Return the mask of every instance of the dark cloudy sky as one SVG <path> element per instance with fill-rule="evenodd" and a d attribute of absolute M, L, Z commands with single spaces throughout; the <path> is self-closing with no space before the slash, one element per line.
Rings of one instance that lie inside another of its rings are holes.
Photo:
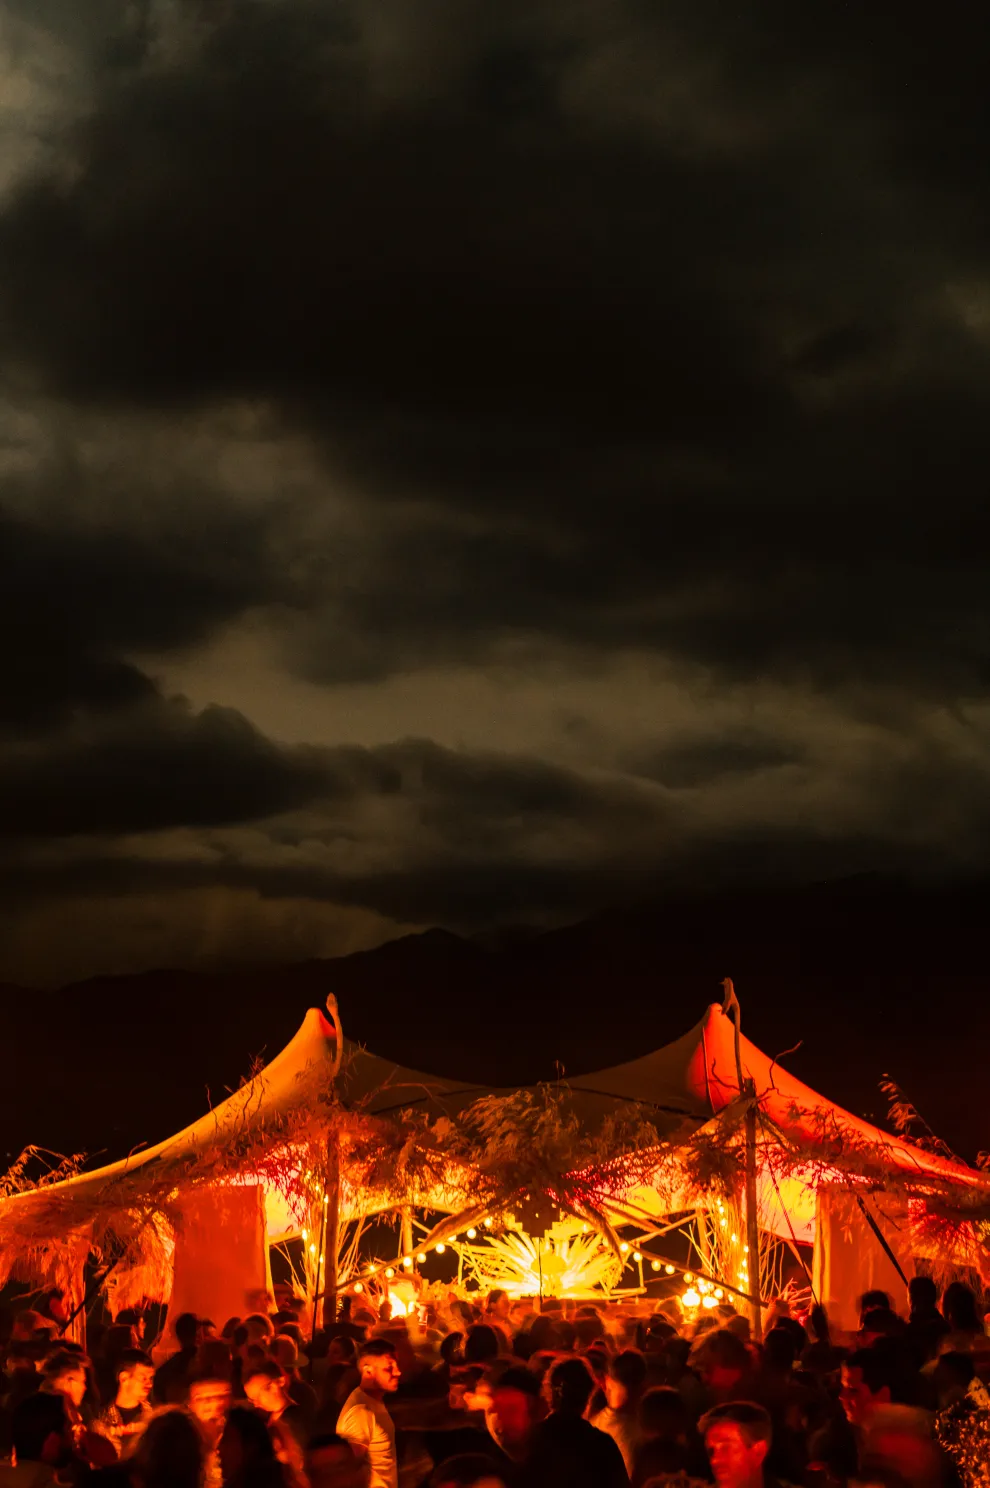
<path fill-rule="evenodd" d="M 212 957 L 321 955 L 370 944 L 404 926 L 560 919 L 664 885 L 767 873 L 804 878 L 857 871 L 975 873 L 990 867 L 990 251 L 988 13 L 978 6 L 636 0 L 1 0 L 0 27 L 0 977 L 36 981 Z"/>

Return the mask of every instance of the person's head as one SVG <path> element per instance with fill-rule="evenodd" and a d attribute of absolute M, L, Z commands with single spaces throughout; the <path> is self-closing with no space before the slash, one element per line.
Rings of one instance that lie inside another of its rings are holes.
<path fill-rule="evenodd" d="M 935 1366 L 933 1378 L 939 1409 L 945 1409 L 963 1399 L 966 1396 L 977 1369 L 972 1354 L 959 1352 L 946 1352 L 939 1357 Z"/>
<path fill-rule="evenodd" d="M 524 1367 L 514 1366 L 501 1372 L 491 1380 L 485 1403 L 485 1415 L 486 1425 L 492 1438 L 511 1455 L 526 1443 L 541 1414 L 541 1395 L 540 1382 L 536 1375 Z"/>
<path fill-rule="evenodd" d="M 763 1466 L 771 1445 L 772 1433 L 770 1416 L 763 1407 L 751 1402 L 732 1402 L 715 1407 L 702 1418 L 700 1427 L 716 1484 L 721 1488 L 743 1488 L 761 1481 Z"/>
<path fill-rule="evenodd" d="M 594 1389 L 594 1379 L 585 1361 L 581 1357 L 563 1358 L 552 1366 L 549 1375 L 549 1397 L 552 1411 L 568 1415 L 582 1415 Z"/>
<path fill-rule="evenodd" d="M 947 1287 L 943 1299 L 942 1308 L 943 1314 L 952 1331 L 978 1333 L 983 1331 L 976 1305 L 975 1295 L 969 1287 L 960 1282 L 953 1282 Z"/>
<path fill-rule="evenodd" d="M 41 1330 L 45 1328 L 45 1320 L 39 1312 L 31 1309 L 25 1309 L 15 1315 L 11 1331 L 11 1342 L 33 1341 Z"/>
<path fill-rule="evenodd" d="M 63 1465 L 71 1451 L 71 1436 L 64 1396 L 42 1392 L 28 1396 L 19 1402 L 14 1410 L 11 1424 L 13 1449 L 17 1463 L 42 1462 L 53 1468 Z"/>
<path fill-rule="evenodd" d="M 347 1335 L 339 1334 L 330 1338 L 327 1354 L 327 1362 L 331 1365 L 339 1364 L 352 1366 L 356 1364 L 357 1352 L 355 1341 Z"/>
<path fill-rule="evenodd" d="M 271 1357 L 281 1368 L 284 1375 L 291 1376 L 296 1372 L 299 1362 L 299 1352 L 294 1339 L 286 1335 L 278 1334 L 273 1338 L 270 1348 Z"/>
<path fill-rule="evenodd" d="M 429 1480 L 428 1488 L 505 1488 L 504 1482 L 491 1459 L 483 1454 L 465 1453 L 449 1458 L 437 1467 Z"/>
<path fill-rule="evenodd" d="M 245 1396 L 256 1409 L 269 1415 L 278 1415 L 289 1404 L 284 1374 L 280 1365 L 273 1359 L 264 1359 L 245 1370 L 242 1381 Z"/>
<path fill-rule="evenodd" d="M 697 1364 L 703 1380 L 713 1394 L 724 1397 L 736 1391 L 750 1369 L 750 1356 L 746 1345 L 735 1333 L 722 1328 L 708 1335 L 699 1346 L 697 1354 Z"/>
<path fill-rule="evenodd" d="M 646 1380 L 647 1367 L 644 1356 L 636 1350 L 627 1349 L 608 1360 L 604 1381 L 604 1391 L 609 1408 L 616 1411 L 635 1411 Z"/>
<path fill-rule="evenodd" d="M 230 1408 L 232 1393 L 229 1379 L 220 1374 L 212 1373 L 194 1374 L 189 1386 L 189 1410 L 210 1437 L 218 1439 Z"/>
<path fill-rule="evenodd" d="M 236 1316 L 231 1316 L 224 1325 L 220 1336 L 225 1340 L 232 1342 L 237 1329 L 241 1326 L 241 1319 Z"/>
<path fill-rule="evenodd" d="M 586 1315 L 579 1315 L 574 1321 L 574 1341 L 579 1348 L 586 1349 L 605 1337 L 606 1331 L 604 1321 L 597 1313 L 592 1310 Z"/>
<path fill-rule="evenodd" d="M 151 1393 L 154 1377 L 154 1365 L 150 1356 L 142 1350 L 130 1349 L 121 1354 L 117 1361 L 116 1372 L 118 1387 L 118 1399 L 126 1403 L 127 1408 L 133 1408 L 148 1401 Z"/>
<path fill-rule="evenodd" d="M 808 1330 L 814 1340 L 820 1343 L 830 1344 L 831 1340 L 829 1320 L 826 1309 L 821 1303 L 816 1302 L 811 1309 L 808 1320 Z"/>
<path fill-rule="evenodd" d="M 475 1324 L 469 1328 L 464 1342 L 463 1357 L 467 1364 L 487 1364 L 499 1355 L 499 1339 L 493 1328 L 484 1324 Z"/>
<path fill-rule="evenodd" d="M 908 1288 L 910 1307 L 911 1313 L 929 1314 L 937 1310 L 938 1294 L 936 1285 L 930 1276 L 916 1275 L 910 1280 Z"/>
<path fill-rule="evenodd" d="M 135 1479 L 145 1488 L 199 1488 L 204 1473 L 205 1451 L 201 1434 L 191 1416 L 182 1408 L 173 1408 L 153 1417 L 138 1440 L 132 1459 Z"/>
<path fill-rule="evenodd" d="M 86 1393 L 88 1382 L 85 1362 L 81 1355 L 67 1349 L 59 1349 L 45 1360 L 41 1371 L 44 1390 L 64 1396 L 77 1409 L 81 1406 Z"/>
<path fill-rule="evenodd" d="M 507 1294 L 504 1290 L 496 1288 L 489 1292 L 487 1300 L 487 1312 L 490 1317 L 504 1323 L 510 1319 L 511 1305 Z"/>
<path fill-rule="evenodd" d="M 886 1311 L 892 1310 L 891 1298 L 885 1291 L 874 1289 L 868 1291 L 861 1296 L 859 1304 L 859 1312 L 861 1320 L 870 1312 L 879 1310 Z"/>
<path fill-rule="evenodd" d="M 219 1444 L 219 1456 L 224 1485 L 246 1481 L 251 1470 L 276 1463 L 275 1447 L 266 1420 L 257 1411 L 243 1407 L 234 1407 L 229 1413 Z"/>
<path fill-rule="evenodd" d="M 690 1435 L 692 1423 L 690 1411 L 684 1398 L 677 1389 L 667 1386 L 650 1388 L 640 1399 L 638 1411 L 638 1420 L 641 1433 L 646 1439 L 667 1441 L 673 1443 L 685 1443 Z"/>
<path fill-rule="evenodd" d="M 390 1341 L 382 1338 L 374 1338 L 362 1342 L 357 1353 L 357 1361 L 361 1382 L 361 1388 L 368 1392 L 379 1394 L 393 1393 L 400 1383 L 401 1375 L 395 1347 Z"/>
<path fill-rule="evenodd" d="M 311 1488 L 362 1488 L 366 1476 L 364 1466 L 350 1442 L 334 1433 L 321 1433 L 312 1438 L 306 1453 L 306 1475 Z"/>
<path fill-rule="evenodd" d="M 794 1336 L 788 1329 L 782 1327 L 778 1324 L 767 1333 L 763 1345 L 763 1361 L 765 1369 L 787 1375 L 792 1371 L 797 1353 Z"/>
<path fill-rule="evenodd" d="M 195 1313 L 186 1312 L 179 1315 L 176 1319 L 174 1325 L 174 1333 L 180 1349 L 191 1349 L 196 1347 L 199 1339 L 199 1321 Z"/>
<path fill-rule="evenodd" d="M 895 1387 L 897 1374 L 894 1359 L 889 1351 L 876 1346 L 855 1351 L 842 1362 L 840 1400 L 843 1412 L 852 1427 L 864 1427 L 878 1407 L 890 1404 Z"/>
<path fill-rule="evenodd" d="M 869 1483 L 874 1473 L 895 1474 L 909 1488 L 935 1488 L 943 1481 L 938 1451 L 932 1437 L 930 1418 L 926 1412 L 909 1406 L 895 1404 L 882 1407 L 875 1413 L 865 1432 L 861 1457 L 861 1476 Z"/>
<path fill-rule="evenodd" d="M 266 1347 L 274 1334 L 274 1327 L 269 1317 L 260 1313 L 252 1313 L 244 1319 L 243 1325 L 247 1332 L 247 1343 L 252 1344 L 261 1344 Z"/>

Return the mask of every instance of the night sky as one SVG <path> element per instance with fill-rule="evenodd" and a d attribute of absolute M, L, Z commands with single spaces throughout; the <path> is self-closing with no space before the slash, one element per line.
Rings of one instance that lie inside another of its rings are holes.
<path fill-rule="evenodd" d="M 990 870 L 990 196 L 989 13 L 982 6 L 517 0 L 2 0 L 0 51 L 0 979 L 49 985 L 87 974 L 228 959 L 283 960 L 363 949 L 411 927 L 559 923 L 672 887 L 811 881 L 868 873 L 947 882 Z"/>

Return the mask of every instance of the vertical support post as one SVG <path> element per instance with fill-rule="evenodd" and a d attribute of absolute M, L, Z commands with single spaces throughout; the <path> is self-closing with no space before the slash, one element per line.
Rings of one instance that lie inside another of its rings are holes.
<path fill-rule="evenodd" d="M 413 1256 L 413 1238 L 412 1211 L 410 1207 L 406 1205 L 401 1212 L 401 1249 L 402 1257 Z"/>
<path fill-rule="evenodd" d="M 331 1132 L 328 1145 L 326 1204 L 325 1247 L 321 1253 L 325 1256 L 322 1318 L 324 1327 L 335 1322 L 337 1317 L 339 1231 L 340 1227 L 340 1133 L 335 1129 Z"/>
<path fill-rule="evenodd" d="M 762 1342 L 761 1278 L 758 1218 L 756 1125 L 757 1119 L 755 1086 L 752 1081 L 747 1081 L 746 1088 L 748 1103 L 745 1118 L 745 1177 L 746 1229 L 749 1263 L 747 1268 L 751 1301 L 751 1325 L 753 1342 Z"/>

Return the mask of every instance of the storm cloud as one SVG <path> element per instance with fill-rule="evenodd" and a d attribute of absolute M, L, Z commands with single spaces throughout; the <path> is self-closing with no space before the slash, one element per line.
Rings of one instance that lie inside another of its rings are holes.
<path fill-rule="evenodd" d="M 958 27 L 905 13 L 879 37 L 856 11 L 601 0 L 530 4 L 152 0 L 79 8 L 11 3 L 7 106 L 0 131 L 0 650 L 0 873 L 17 915 L 59 914 L 88 893 L 105 906 L 153 893 L 189 927 L 189 895 L 254 895 L 275 928 L 291 899 L 310 928 L 285 942 L 327 949 L 319 915 L 366 914 L 376 926 L 559 918 L 710 873 L 983 872 L 986 862 L 990 519 L 982 492 L 990 408 L 990 299 L 983 18 Z"/>

